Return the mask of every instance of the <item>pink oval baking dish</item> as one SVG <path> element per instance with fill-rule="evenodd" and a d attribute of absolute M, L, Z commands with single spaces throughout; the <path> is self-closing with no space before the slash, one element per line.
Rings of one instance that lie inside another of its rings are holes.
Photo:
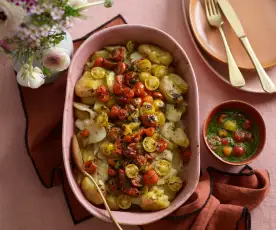
<path fill-rule="evenodd" d="M 115 218 L 119 223 L 129 225 L 142 225 L 151 223 L 161 219 L 171 213 L 183 204 L 191 195 L 194 191 L 199 181 L 200 164 L 199 143 L 200 139 L 199 130 L 199 111 L 198 88 L 194 72 L 190 62 L 185 52 L 179 44 L 169 35 L 158 29 L 142 25 L 121 25 L 105 29 L 92 35 L 84 42 L 74 55 L 68 74 L 66 94 L 63 122 L 63 158 L 67 177 L 73 192 L 78 200 L 89 213 L 103 220 L 110 222 L 109 216 L 106 210 L 95 206 L 86 199 L 75 181 L 71 167 L 72 163 L 71 154 L 71 140 L 74 129 L 73 107 L 74 91 L 74 86 L 79 77 L 81 77 L 84 66 L 87 60 L 93 52 L 98 50 L 105 46 L 115 44 L 122 44 L 129 40 L 133 40 L 142 43 L 152 43 L 164 48 L 171 52 L 174 56 L 176 68 L 178 72 L 189 83 L 188 106 L 188 129 L 191 145 L 192 157 L 187 167 L 186 174 L 187 186 L 180 192 L 167 209 L 155 212 L 119 211 L 113 211 Z"/>

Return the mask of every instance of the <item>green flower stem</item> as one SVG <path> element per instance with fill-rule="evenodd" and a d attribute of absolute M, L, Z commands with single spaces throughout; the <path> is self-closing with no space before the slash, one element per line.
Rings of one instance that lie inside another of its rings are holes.
<path fill-rule="evenodd" d="M 29 69 L 30 75 L 34 80 L 33 71 L 33 63 L 34 53 L 32 52 L 29 57 Z"/>

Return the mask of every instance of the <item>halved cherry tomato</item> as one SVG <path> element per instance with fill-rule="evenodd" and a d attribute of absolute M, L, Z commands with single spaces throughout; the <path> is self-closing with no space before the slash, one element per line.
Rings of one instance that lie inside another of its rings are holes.
<path fill-rule="evenodd" d="M 121 109 L 119 105 L 113 105 L 109 114 L 110 117 L 112 118 L 116 118 L 118 115 L 120 109 Z"/>
<path fill-rule="evenodd" d="M 89 135 L 89 131 L 86 129 L 85 129 L 79 134 L 84 137 L 88 137 Z"/>
<path fill-rule="evenodd" d="M 218 121 L 221 125 L 224 121 L 224 119 L 228 116 L 225 114 L 220 114 L 218 118 Z"/>
<path fill-rule="evenodd" d="M 118 191 L 118 185 L 116 180 L 114 179 L 116 178 L 113 178 L 108 181 L 108 186 L 110 190 L 114 192 Z"/>
<path fill-rule="evenodd" d="M 106 87 L 103 85 L 101 85 L 101 86 L 97 88 L 96 93 L 98 99 L 102 102 L 108 102 L 110 99 L 110 94 Z"/>
<path fill-rule="evenodd" d="M 124 110 L 125 109 L 130 113 L 134 111 L 135 109 L 135 107 L 131 104 L 127 104 L 124 106 Z"/>
<path fill-rule="evenodd" d="M 154 152 L 150 153 L 147 153 L 145 156 L 148 161 L 151 161 L 155 159 L 158 155 L 158 153 Z"/>
<path fill-rule="evenodd" d="M 235 131 L 233 137 L 235 141 L 239 142 L 243 142 L 245 139 L 245 132 L 242 130 L 239 129 Z"/>
<path fill-rule="evenodd" d="M 139 142 L 141 138 L 140 134 L 131 134 L 133 135 L 128 135 L 123 137 L 123 141 L 127 143 L 135 142 Z"/>
<path fill-rule="evenodd" d="M 123 86 L 120 84 L 116 82 L 115 83 L 113 87 L 113 91 L 115 95 L 122 95 L 123 93 Z"/>
<path fill-rule="evenodd" d="M 103 64 L 103 59 L 104 61 L 103 57 L 99 57 L 95 59 L 97 60 L 94 61 L 93 67 L 101 67 Z"/>
<path fill-rule="evenodd" d="M 112 59 L 116 61 L 120 61 L 124 58 L 126 51 L 124 47 L 118 47 L 120 48 L 115 48 L 112 53 Z"/>
<path fill-rule="evenodd" d="M 189 150 L 185 150 L 182 155 L 183 157 L 183 161 L 185 162 L 189 162 L 191 158 L 192 154 L 193 153 Z"/>
<path fill-rule="evenodd" d="M 124 187 L 123 192 L 132 197 L 138 197 L 140 194 L 138 189 L 136 188 L 125 188 Z"/>
<path fill-rule="evenodd" d="M 110 168 L 108 168 L 108 174 L 113 177 L 116 176 L 116 171 L 114 169 Z"/>
<path fill-rule="evenodd" d="M 123 93 L 124 93 L 124 97 L 129 98 L 127 99 L 132 99 L 134 96 L 134 91 L 131 89 L 127 87 L 125 87 Z"/>
<path fill-rule="evenodd" d="M 117 66 L 117 62 L 115 62 L 111 60 L 108 58 L 104 58 L 102 63 L 102 67 L 103 67 L 109 70 L 114 70 Z"/>
<path fill-rule="evenodd" d="M 133 159 L 136 157 L 137 153 L 134 149 L 130 148 L 126 148 L 128 149 L 124 149 L 123 152 L 123 153 L 126 158 Z"/>
<path fill-rule="evenodd" d="M 147 171 L 144 175 L 144 183 L 147 185 L 153 185 L 157 183 L 158 181 L 158 177 L 157 173 L 153 170 L 151 170 Z"/>
<path fill-rule="evenodd" d="M 246 129 L 250 129 L 252 126 L 252 121 L 250 120 L 245 120 L 243 124 L 243 128 Z"/>
<path fill-rule="evenodd" d="M 131 99 L 128 98 L 124 96 L 118 96 L 120 97 L 116 97 L 116 101 L 120 104 L 125 104 L 130 103 Z"/>
<path fill-rule="evenodd" d="M 125 81 L 128 86 L 132 87 L 139 81 L 139 77 L 137 73 L 135 72 L 134 72 L 130 71 L 132 72 L 128 72 L 124 75 L 125 77 Z"/>
<path fill-rule="evenodd" d="M 143 155 L 138 155 L 135 160 L 135 164 L 136 162 L 140 167 L 145 166 L 147 162 L 147 158 Z"/>
<path fill-rule="evenodd" d="M 116 75 L 117 74 L 121 74 L 125 72 L 126 68 L 126 64 L 123 62 L 119 62 L 115 70 Z"/>
<path fill-rule="evenodd" d="M 153 97 L 151 96 L 145 96 L 142 100 L 144 101 L 142 102 L 147 102 L 152 104 L 153 102 Z"/>
<path fill-rule="evenodd" d="M 112 167 L 116 166 L 117 162 L 116 164 L 116 160 L 109 158 L 107 160 L 109 165 L 114 166 Z"/>
<path fill-rule="evenodd" d="M 84 168 L 87 173 L 92 174 L 96 172 L 97 167 L 95 163 L 91 160 L 89 161 L 84 162 Z"/>
<path fill-rule="evenodd" d="M 237 157 L 241 157 L 246 151 L 246 150 L 243 146 L 239 145 L 235 145 L 233 149 L 233 154 Z"/>
<path fill-rule="evenodd" d="M 131 104 L 136 107 L 141 107 L 142 105 L 142 100 L 139 96 L 138 98 L 134 98 L 131 100 Z"/>
<path fill-rule="evenodd" d="M 124 83 L 124 76 L 120 74 L 118 75 L 116 75 L 115 80 L 115 81 L 121 85 L 125 84 Z"/>
<path fill-rule="evenodd" d="M 117 127 L 113 127 L 113 129 L 112 127 L 108 133 L 108 136 L 110 140 L 115 142 L 115 141 L 119 139 L 121 135 L 121 129 Z M 116 115 L 116 112 L 115 113 Z M 117 115 L 116 116 L 117 118 Z"/>
<path fill-rule="evenodd" d="M 120 109 L 118 112 L 118 118 L 121 120 L 126 120 L 126 119 L 128 115 L 127 111 L 124 109 Z"/>
<path fill-rule="evenodd" d="M 142 119 L 144 126 L 149 127 L 156 127 L 158 123 L 158 119 L 156 115 L 154 114 L 146 114 L 142 116 Z"/>
<path fill-rule="evenodd" d="M 144 97 L 145 93 L 144 88 L 145 90 L 145 87 L 143 83 L 141 82 L 137 82 L 134 86 L 134 87 L 133 89 L 136 97 Z"/>
<path fill-rule="evenodd" d="M 156 151 L 161 152 L 162 152 L 168 148 L 168 143 L 163 139 L 161 139 L 157 141 L 156 144 Z"/>
<path fill-rule="evenodd" d="M 155 132 L 155 128 L 151 127 L 150 128 L 144 129 L 142 130 L 145 132 L 142 132 L 148 136 L 153 136 L 154 132 Z"/>
<path fill-rule="evenodd" d="M 164 100 L 164 99 L 163 95 L 159 92 L 153 92 L 152 97 L 153 95 L 153 98 Z"/>

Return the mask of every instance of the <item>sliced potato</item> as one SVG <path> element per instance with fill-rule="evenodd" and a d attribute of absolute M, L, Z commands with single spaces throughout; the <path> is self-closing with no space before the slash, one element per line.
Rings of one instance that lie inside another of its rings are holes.
<path fill-rule="evenodd" d="M 88 105 L 94 105 L 96 100 L 97 100 L 97 97 L 96 96 L 93 96 L 89 97 L 82 97 L 80 98 L 82 103 Z"/>
<path fill-rule="evenodd" d="M 115 81 L 115 76 L 116 76 L 115 72 L 111 71 L 109 71 L 106 75 L 106 80 L 108 88 L 108 90 L 112 93 L 113 93 L 113 89 Z"/>
<path fill-rule="evenodd" d="M 167 100 L 169 102 L 173 104 L 175 104 L 183 102 L 184 98 L 183 100 L 182 92 L 174 83 L 168 76 L 164 76 L 160 82 L 160 86 L 159 87 L 161 92 Z"/>
<path fill-rule="evenodd" d="M 175 135 L 174 139 L 171 140 L 176 143 L 176 144 L 185 148 L 187 148 L 189 145 L 189 140 L 186 134 L 182 128 L 177 128 L 175 131 Z"/>
<path fill-rule="evenodd" d="M 172 63 L 173 59 L 173 56 L 168 52 L 164 50 L 157 46 L 145 44 L 143 44 L 138 47 L 138 52 L 151 61 L 157 64 L 162 65 L 168 66 Z"/>
<path fill-rule="evenodd" d="M 100 50 L 95 52 L 94 52 L 92 56 L 91 57 L 91 61 L 94 61 L 99 57 L 107 58 L 110 57 L 110 53 L 106 50 Z"/>
<path fill-rule="evenodd" d="M 187 82 L 183 80 L 184 79 L 179 76 L 180 75 L 173 74 L 169 74 L 168 77 L 173 81 L 174 85 L 178 87 L 182 92 L 182 93 L 186 93 L 188 90 L 188 86 Z"/>
<path fill-rule="evenodd" d="M 96 205 L 97 205 L 103 204 L 103 201 L 96 187 L 92 181 L 87 177 L 86 177 L 82 180 L 81 187 L 82 191 L 85 197 L 91 202 Z"/>
<path fill-rule="evenodd" d="M 104 85 L 104 81 L 101 79 L 93 79 L 89 77 L 81 77 L 77 82 L 75 86 L 75 94 L 80 97 L 90 97 L 95 95 L 96 93 L 96 91 L 99 86 Z"/>
<path fill-rule="evenodd" d="M 167 104 L 166 106 L 166 110 L 165 114 L 167 119 L 172 122 L 177 122 L 181 120 L 181 115 L 182 117 L 183 112 L 175 108 L 175 105 L 171 104 Z"/>
<path fill-rule="evenodd" d="M 74 110 L 74 114 L 76 118 L 82 120 L 89 119 L 90 117 L 89 113 L 84 111 L 82 111 L 78 109 L 75 108 Z"/>
<path fill-rule="evenodd" d="M 120 208 L 117 203 L 117 197 L 116 197 L 112 195 L 107 195 L 106 200 L 111 210 L 119 210 Z"/>

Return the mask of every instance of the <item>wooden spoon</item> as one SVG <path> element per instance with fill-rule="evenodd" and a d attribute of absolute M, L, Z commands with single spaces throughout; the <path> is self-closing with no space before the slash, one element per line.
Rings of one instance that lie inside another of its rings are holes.
<path fill-rule="evenodd" d="M 104 203 L 105 207 L 109 214 L 113 222 L 119 230 L 123 230 L 118 223 L 112 213 L 101 190 L 92 176 L 86 172 L 83 166 L 83 161 L 82 156 L 78 142 L 76 135 L 74 135 L 72 139 L 72 145 L 73 159 L 77 168 L 83 175 L 87 177 L 93 182 L 101 197 Z"/>

